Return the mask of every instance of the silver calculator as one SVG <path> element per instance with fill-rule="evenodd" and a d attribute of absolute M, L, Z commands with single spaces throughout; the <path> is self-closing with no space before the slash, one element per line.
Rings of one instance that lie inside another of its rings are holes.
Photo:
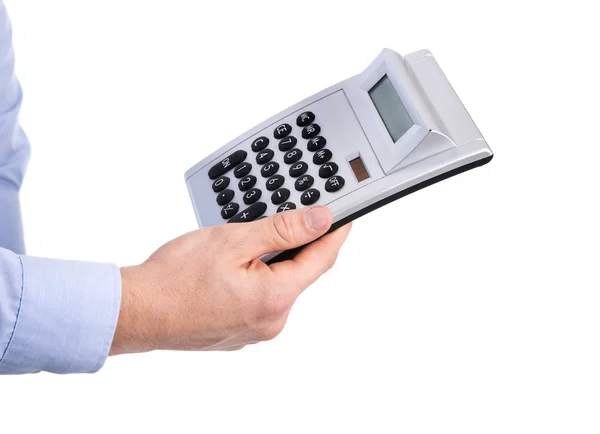
<path fill-rule="evenodd" d="M 327 205 L 334 214 L 333 230 L 371 211 L 429 185 L 491 161 L 493 153 L 430 52 L 423 50 L 404 56 L 385 48 L 365 71 L 326 89 L 288 108 L 234 139 L 186 171 L 185 178 L 199 227 L 248 222 L 291 209 L 316 205 Z M 284 259 L 295 252 L 278 252 L 262 259 L 268 262 Z"/>

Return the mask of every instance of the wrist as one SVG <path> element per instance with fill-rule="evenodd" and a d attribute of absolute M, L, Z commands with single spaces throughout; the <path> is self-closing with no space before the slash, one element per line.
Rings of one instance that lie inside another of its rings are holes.
<path fill-rule="evenodd" d="M 142 266 L 132 266 L 120 268 L 122 286 L 121 305 L 117 325 L 114 336 L 109 355 L 114 355 L 145 352 L 151 351 L 155 349 L 154 340 L 154 334 L 152 330 L 152 322 L 148 315 L 149 310 L 145 307 L 151 292 L 144 282 Z"/>

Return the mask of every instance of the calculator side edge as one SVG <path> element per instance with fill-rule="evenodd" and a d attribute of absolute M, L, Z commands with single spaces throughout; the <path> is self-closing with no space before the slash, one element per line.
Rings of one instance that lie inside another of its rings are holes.
<path fill-rule="evenodd" d="M 490 162 L 493 158 L 494 154 L 489 152 L 489 155 L 455 168 L 448 171 L 424 180 L 416 184 L 396 192 L 373 203 L 355 211 L 339 220 L 334 222 L 326 234 L 330 233 L 351 222 L 367 214 L 395 201 L 427 187 L 470 170 L 480 167 Z M 292 259 L 301 251 L 304 246 L 283 252 L 265 261 L 269 265 L 287 260 Z"/>

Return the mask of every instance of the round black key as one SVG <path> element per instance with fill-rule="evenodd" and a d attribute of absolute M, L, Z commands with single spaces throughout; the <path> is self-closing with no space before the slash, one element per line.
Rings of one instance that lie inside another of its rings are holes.
<path fill-rule="evenodd" d="M 296 209 L 296 205 L 294 203 L 290 202 L 286 202 L 282 204 L 277 208 L 277 212 L 284 212 L 284 211 Z"/>
<path fill-rule="evenodd" d="M 321 136 L 317 136 L 310 139 L 307 144 L 307 149 L 312 152 L 318 151 L 319 150 L 325 146 L 327 142 L 325 138 Z"/>
<path fill-rule="evenodd" d="M 314 189 L 311 188 L 303 193 L 301 196 L 301 203 L 306 206 L 313 204 L 318 200 L 320 196 L 320 192 L 318 190 Z"/>
<path fill-rule="evenodd" d="M 252 221 L 257 219 L 265 213 L 267 209 L 267 205 L 263 202 L 257 202 L 236 215 L 231 219 L 230 218 L 229 223 L 239 223 Z"/>
<path fill-rule="evenodd" d="M 277 139 L 281 139 L 287 136 L 291 133 L 292 129 L 292 127 L 288 124 L 284 123 L 276 127 L 273 133 L 275 138 Z"/>
<path fill-rule="evenodd" d="M 230 189 L 226 189 L 218 195 L 216 200 L 217 200 L 218 205 L 222 206 L 227 204 L 228 203 L 233 199 L 234 195 L 234 191 Z"/>
<path fill-rule="evenodd" d="M 221 213 L 222 218 L 224 219 L 228 219 L 234 216 L 239 210 L 239 206 L 236 202 L 231 202 L 222 208 Z"/>
<path fill-rule="evenodd" d="M 338 166 L 335 162 L 331 162 L 323 165 L 319 170 L 319 176 L 322 178 L 328 178 L 336 174 L 338 170 Z"/>
<path fill-rule="evenodd" d="M 251 164 L 246 162 L 246 163 L 241 164 L 236 167 L 233 172 L 235 177 L 239 179 L 245 176 L 250 172 L 252 168 Z"/>
<path fill-rule="evenodd" d="M 290 195 L 290 191 L 288 189 L 284 188 L 280 188 L 272 194 L 271 199 L 272 203 L 276 205 L 278 205 L 284 202 L 288 199 Z"/>
<path fill-rule="evenodd" d="M 247 152 L 242 150 L 238 150 L 222 160 L 209 169 L 208 175 L 211 180 L 213 180 L 223 175 L 230 170 L 245 160 L 247 156 Z"/>
<path fill-rule="evenodd" d="M 291 166 L 289 173 L 291 177 L 297 178 L 298 177 L 302 175 L 307 171 L 309 167 L 307 163 L 300 161 Z"/>
<path fill-rule="evenodd" d="M 262 136 L 254 140 L 251 145 L 251 149 L 255 152 L 259 152 L 267 147 L 269 143 L 269 139 L 266 137 Z"/>
<path fill-rule="evenodd" d="M 259 152 L 256 157 L 256 162 L 259 164 L 265 164 L 271 160 L 274 156 L 274 151 L 270 149 L 266 149 L 266 150 Z"/>
<path fill-rule="evenodd" d="M 310 175 L 302 175 L 304 176 L 298 178 L 295 183 L 295 189 L 298 191 L 304 191 L 311 187 L 312 186 L 314 182 L 314 178 Z"/>
<path fill-rule="evenodd" d="M 227 177 L 223 176 L 214 181 L 214 182 L 212 186 L 213 191 L 216 193 L 220 192 L 227 188 L 231 180 Z"/>
<path fill-rule="evenodd" d="M 240 180 L 238 184 L 238 187 L 240 191 L 244 192 L 248 190 L 256 185 L 257 179 L 256 177 L 252 175 L 248 175 Z"/>
<path fill-rule="evenodd" d="M 302 136 L 304 139 L 308 139 L 312 138 L 316 136 L 320 133 L 321 130 L 319 125 L 317 124 L 311 124 L 303 128 L 302 132 Z"/>
<path fill-rule="evenodd" d="M 261 190 L 256 188 L 253 188 L 250 190 L 245 194 L 244 193 L 243 199 L 244 203 L 248 205 L 252 204 L 259 200 L 262 194 Z"/>
<path fill-rule="evenodd" d="M 302 127 L 306 126 L 310 124 L 315 120 L 315 114 L 309 111 L 307 111 L 302 113 L 297 117 L 296 122 L 297 126 Z"/>
<path fill-rule="evenodd" d="M 279 144 L 279 150 L 283 152 L 285 152 L 295 147 L 297 143 L 297 139 L 293 136 L 288 136 L 280 141 Z"/>
<path fill-rule="evenodd" d="M 320 150 L 314 154 L 313 159 L 313 163 L 319 165 L 323 164 L 329 161 L 332 157 L 332 152 L 328 149 L 322 149 Z"/>
<path fill-rule="evenodd" d="M 337 176 L 333 176 L 326 181 L 325 186 L 325 190 L 328 192 L 335 192 L 339 190 L 344 186 L 345 182 L 344 178 L 338 175 Z"/>
<path fill-rule="evenodd" d="M 292 164 L 296 162 L 301 159 L 302 155 L 302 151 L 299 149 L 294 149 L 287 152 L 284 157 L 284 162 L 287 164 Z"/>
<path fill-rule="evenodd" d="M 272 191 L 273 191 L 279 188 L 284 184 L 285 180 L 285 178 L 281 175 L 275 175 L 271 177 L 266 181 L 266 186 L 267 190 Z"/>
<path fill-rule="evenodd" d="M 279 169 L 279 164 L 276 162 L 270 162 L 262 167 L 261 169 L 261 173 L 263 177 L 267 177 L 271 176 L 276 173 Z"/>

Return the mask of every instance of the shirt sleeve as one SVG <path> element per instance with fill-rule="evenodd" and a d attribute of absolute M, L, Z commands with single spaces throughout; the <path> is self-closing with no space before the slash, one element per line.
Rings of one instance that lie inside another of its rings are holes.
<path fill-rule="evenodd" d="M 18 374 L 42 371 L 58 373 L 91 373 L 101 369 L 108 355 L 117 323 L 121 297 L 121 278 L 119 270 L 115 265 L 96 263 L 56 260 L 25 256 L 19 197 L 19 193 L 30 154 L 29 141 L 19 125 L 18 117 L 22 99 L 21 88 L 15 76 L 11 29 L 4 4 L 0 1 L 0 374 Z"/>
<path fill-rule="evenodd" d="M 115 265 L 98 263 L 57 260 L 18 255 L 5 249 L 0 249 L 0 374 L 18 374 L 45 371 L 62 374 L 67 373 L 96 373 L 103 365 L 108 355 L 116 327 L 121 300 L 121 279 L 119 270 Z"/>

